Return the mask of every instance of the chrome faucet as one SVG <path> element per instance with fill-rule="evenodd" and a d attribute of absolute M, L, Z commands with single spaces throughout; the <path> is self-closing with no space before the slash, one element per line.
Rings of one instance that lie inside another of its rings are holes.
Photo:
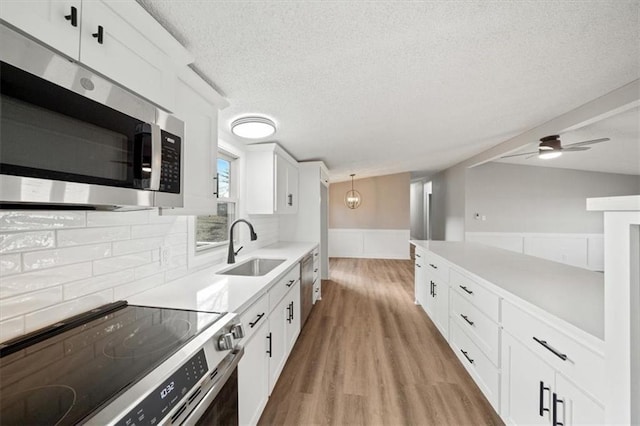
<path fill-rule="evenodd" d="M 233 230 L 236 224 L 240 222 L 244 222 L 249 226 L 250 230 L 250 237 L 251 241 L 257 240 L 257 236 L 251 223 L 244 219 L 238 219 L 232 223 L 229 233 L 229 239 L 228 256 L 227 263 L 231 264 L 235 263 L 235 257 L 240 251 L 244 247 L 242 246 L 236 251 L 234 251 L 233 236 Z"/>

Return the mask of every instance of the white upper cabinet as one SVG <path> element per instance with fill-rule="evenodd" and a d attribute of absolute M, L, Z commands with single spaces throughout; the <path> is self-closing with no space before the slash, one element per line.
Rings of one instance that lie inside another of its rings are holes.
<path fill-rule="evenodd" d="M 247 213 L 252 214 L 290 214 L 297 213 L 299 193 L 298 188 L 299 174 L 297 161 L 275 143 L 248 145 L 246 157 L 247 171 L 246 175 Z"/>
<path fill-rule="evenodd" d="M 176 209 L 163 209 L 161 214 L 198 215 L 210 215 L 216 213 L 217 197 L 215 193 L 216 162 L 218 141 L 217 126 L 218 110 L 227 105 L 225 100 L 190 69 L 186 68 L 180 73 L 177 83 L 175 115 L 185 122 L 183 173 L 183 181 L 184 207 Z"/>
<path fill-rule="evenodd" d="M 41 40 L 56 50 L 73 59 L 79 59 L 79 45 L 81 10 L 81 0 L 49 0 L 43 1 L 3 0 L 0 4 L 0 18 L 5 22 L 10 24 L 37 39 Z"/>
<path fill-rule="evenodd" d="M 118 3 L 96 0 L 82 2 L 82 20 L 80 42 L 80 62 L 168 110 L 174 111 L 175 81 L 175 71 L 168 56 L 146 37 L 149 35 L 139 32 L 139 27 L 128 22 L 117 13 L 114 6 Z"/>
<path fill-rule="evenodd" d="M 0 7 L 2 20 L 8 23 L 75 60 L 167 110 L 173 112 L 175 106 L 176 70 L 192 61 L 191 55 L 134 1 L 73 0 L 75 1 L 3 1 Z"/>

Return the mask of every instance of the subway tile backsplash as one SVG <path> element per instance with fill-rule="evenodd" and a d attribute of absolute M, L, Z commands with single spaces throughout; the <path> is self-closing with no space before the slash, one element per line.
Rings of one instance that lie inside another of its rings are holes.
<path fill-rule="evenodd" d="M 157 209 L 128 212 L 32 211 L 0 210 L 0 342 L 56 322 L 100 305 L 122 299 L 181 277 L 189 273 L 187 253 L 188 245 L 187 216 L 159 216 Z M 278 241 L 278 218 L 273 216 L 256 216 L 250 218 L 259 235 L 259 241 L 245 243 L 246 252 Z M 170 247 L 170 260 L 167 265 L 160 264 L 160 247 Z M 219 261 L 223 262 L 227 253 L 220 253 Z"/>
<path fill-rule="evenodd" d="M 128 212 L 28 211 L 0 211 L 0 342 L 101 305 L 121 299 L 180 277 L 189 272 L 187 268 L 187 216 L 159 216 L 157 209 Z M 168 265 L 160 265 L 160 249 L 163 245 L 171 248 L 171 259 Z"/>

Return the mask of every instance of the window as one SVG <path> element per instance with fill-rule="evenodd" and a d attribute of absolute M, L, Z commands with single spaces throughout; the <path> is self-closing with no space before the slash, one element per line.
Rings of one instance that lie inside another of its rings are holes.
<path fill-rule="evenodd" d="M 224 152 L 219 151 L 217 162 L 217 180 L 216 178 L 218 202 L 216 215 L 196 216 L 196 250 L 200 251 L 228 244 L 229 229 L 236 217 L 236 172 L 234 163 L 237 159 Z"/>

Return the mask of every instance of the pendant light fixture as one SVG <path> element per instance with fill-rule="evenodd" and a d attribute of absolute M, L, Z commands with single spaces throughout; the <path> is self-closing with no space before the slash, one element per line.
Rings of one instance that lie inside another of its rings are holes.
<path fill-rule="evenodd" d="M 354 178 L 355 174 L 351 174 L 351 190 L 346 192 L 345 199 L 345 205 L 351 209 L 355 209 L 360 206 L 361 202 L 361 196 L 358 191 L 354 190 L 353 183 Z"/>

